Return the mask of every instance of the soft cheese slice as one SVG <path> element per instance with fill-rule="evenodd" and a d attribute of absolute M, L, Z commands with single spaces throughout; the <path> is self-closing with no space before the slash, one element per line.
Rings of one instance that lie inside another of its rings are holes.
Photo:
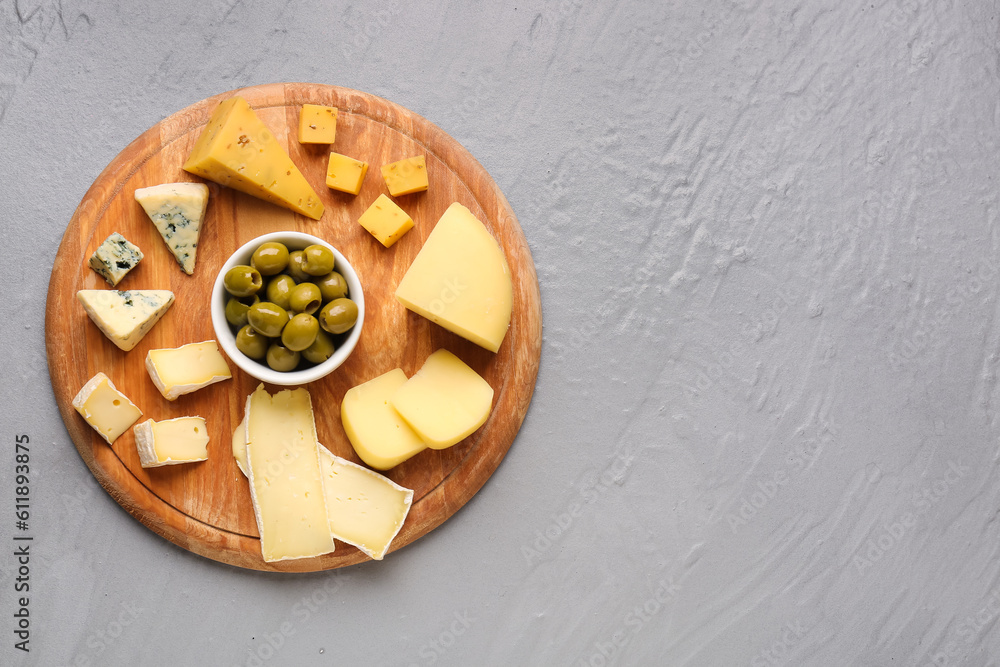
<path fill-rule="evenodd" d="M 164 397 L 168 400 L 174 400 L 181 395 L 193 392 L 211 384 L 232 378 L 231 372 L 225 359 L 220 352 L 215 340 L 188 344 L 176 348 L 149 350 L 145 362 L 146 368 L 153 382 Z"/>
<path fill-rule="evenodd" d="M 245 476 L 249 477 L 247 462 L 247 435 L 246 431 L 247 425 L 247 420 L 244 414 L 244 418 L 235 430 L 232 437 L 232 452 L 235 459 L 240 470 Z"/>
<path fill-rule="evenodd" d="M 391 405 L 390 399 L 401 386 L 407 382 L 407 377 L 401 369 L 397 368 L 348 390 L 341 403 L 341 415 L 346 434 L 359 457 L 368 465 L 379 470 L 391 469 L 428 447 Z"/>
<path fill-rule="evenodd" d="M 423 154 L 381 166 L 381 172 L 386 184 L 387 188 L 392 196 L 399 196 L 427 190 L 429 184 L 424 154 Z"/>
<path fill-rule="evenodd" d="M 143 257 L 141 250 L 118 232 L 114 232 L 101 244 L 89 259 L 89 266 L 105 279 L 112 287 L 116 286 L 132 268 L 136 266 Z"/>
<path fill-rule="evenodd" d="M 79 290 L 77 297 L 94 323 L 116 346 L 125 351 L 133 349 L 166 312 L 174 301 L 174 294 L 167 290 L 135 290 L 125 291 L 103 290 Z"/>
<path fill-rule="evenodd" d="M 183 182 L 163 184 L 135 190 L 134 197 L 141 205 L 184 272 L 189 275 L 193 275 L 201 226 L 207 209 L 209 190 L 206 184 Z"/>
<path fill-rule="evenodd" d="M 395 293 L 397 299 L 406 307 L 451 331 L 493 352 L 498 350 L 509 326 L 513 300 L 511 274 L 502 249 L 478 219 L 464 206 L 454 202 L 443 214 L 404 276 Z"/>
<path fill-rule="evenodd" d="M 412 504 L 413 491 L 397 484 L 386 477 L 352 462 L 336 456 L 324 447 L 320 447 L 324 490 L 329 520 L 329 530 L 333 537 L 356 547 L 375 560 L 381 560 L 401 528 Z"/>
<path fill-rule="evenodd" d="M 222 102 L 213 113 L 182 169 L 186 171 L 318 220 L 325 210 L 322 202 L 271 131 L 262 122 L 243 98 L 235 96 Z"/>
<path fill-rule="evenodd" d="M 74 407 L 94 430 L 110 445 L 134 424 L 142 414 L 141 410 L 119 391 L 103 372 L 99 372 L 84 385 L 72 401 Z"/>
<path fill-rule="evenodd" d="M 334 543 L 330 533 L 319 456 L 321 447 L 317 440 L 310 396 L 307 389 L 283 390 L 271 397 L 261 384 L 248 398 L 246 410 L 247 428 L 247 463 L 252 501 L 260 535 L 263 559 L 268 562 L 317 556 L 334 551 Z"/>
<path fill-rule="evenodd" d="M 494 391 L 484 379 L 452 353 L 443 348 L 431 354 L 417 373 L 398 388 L 391 398 L 391 404 L 401 416 L 427 445 L 434 449 L 443 449 L 452 446 L 471 434 L 485 422 L 490 412 Z"/>
<path fill-rule="evenodd" d="M 182 417 L 156 422 L 151 419 L 136 425 L 133 429 L 135 436 L 137 449 L 142 467 L 146 468 L 204 461 L 208 458 L 207 446 L 209 438 L 206 422 L 202 417 Z"/>

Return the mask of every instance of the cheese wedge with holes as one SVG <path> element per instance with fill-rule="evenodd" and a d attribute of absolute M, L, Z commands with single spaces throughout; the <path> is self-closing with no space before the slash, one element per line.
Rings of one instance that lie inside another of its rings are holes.
<path fill-rule="evenodd" d="M 502 249 L 479 220 L 464 206 L 454 202 L 444 213 L 428 237 L 398 286 L 394 295 L 404 306 L 449 330 L 493 352 L 499 349 L 510 323 L 513 299 L 511 274 Z"/>
<path fill-rule="evenodd" d="M 141 410 L 119 391 L 103 372 L 99 372 L 84 385 L 72 401 L 72 405 L 94 430 L 110 445 L 136 422 L 142 414 Z"/>
<path fill-rule="evenodd" d="M 79 290 L 77 296 L 91 320 L 116 346 L 125 351 L 133 349 L 166 312 L 174 301 L 173 293 L 166 290 L 134 290 L 126 291 L 104 290 Z"/>
<path fill-rule="evenodd" d="M 156 228 L 183 271 L 190 276 L 194 273 L 197 250 L 201 226 L 206 213 L 209 196 L 209 188 L 203 183 L 194 183 L 185 182 L 163 184 L 135 190 L 134 197 L 140 204 Z"/>
<path fill-rule="evenodd" d="M 323 486 L 323 474 L 320 463 L 320 446 L 317 440 L 310 396 L 307 389 L 283 390 L 271 397 L 262 384 L 248 397 L 246 407 L 247 431 L 247 464 L 252 502 L 259 532 L 263 558 L 267 562 L 314 557 L 334 551 L 334 542 L 330 532 Z"/>
<path fill-rule="evenodd" d="M 482 377 L 452 353 L 444 349 L 440 349 L 429 356 L 421 368 L 394 392 L 390 400 L 392 405 L 403 419 L 430 448 L 443 449 L 458 443 L 484 424 L 491 410 L 494 390 Z"/>
<path fill-rule="evenodd" d="M 162 395 L 168 400 L 174 400 L 181 396 L 195 391 L 211 384 L 232 378 L 231 372 L 225 359 L 220 352 L 216 340 L 187 344 L 177 348 L 149 350 L 144 364 L 150 377 Z"/>
<path fill-rule="evenodd" d="M 329 529 L 333 537 L 356 547 L 375 560 L 381 560 L 402 527 L 412 503 L 413 491 L 402 487 L 386 477 L 357 464 L 336 456 L 324 447 L 320 448 L 324 490 L 329 520 Z"/>
<path fill-rule="evenodd" d="M 396 466 L 428 447 L 392 406 L 390 400 L 395 393 L 407 380 L 405 373 L 397 368 L 364 383 L 351 388 L 345 394 L 341 404 L 342 423 L 349 440 L 358 456 L 368 465 L 379 470 L 387 470 Z"/>
<path fill-rule="evenodd" d="M 181 417 L 157 422 L 151 419 L 136 425 L 133 429 L 135 436 L 137 449 L 142 467 L 147 468 L 203 461 L 207 460 L 209 436 L 205 420 L 200 417 Z"/>
<path fill-rule="evenodd" d="M 182 169 L 186 171 L 318 220 L 323 214 L 324 206 L 315 192 L 274 135 L 262 122 L 243 98 L 235 96 L 222 102 L 213 113 Z"/>

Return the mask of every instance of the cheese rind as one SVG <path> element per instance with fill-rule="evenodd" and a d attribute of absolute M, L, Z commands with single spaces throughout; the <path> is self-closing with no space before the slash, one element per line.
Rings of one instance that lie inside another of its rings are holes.
<path fill-rule="evenodd" d="M 137 449 L 142 467 L 147 468 L 203 461 L 207 460 L 209 436 L 205 420 L 200 417 L 181 417 L 157 422 L 151 419 L 136 425 L 133 429 L 135 436 Z"/>
<path fill-rule="evenodd" d="M 307 389 L 283 390 L 271 397 L 261 384 L 248 398 L 246 408 L 247 430 L 247 461 L 252 502 L 260 536 L 262 555 L 266 562 L 312 557 L 332 552 L 335 546 L 330 533 L 323 487 L 323 476 L 310 396 Z"/>
<path fill-rule="evenodd" d="M 249 477 L 246 454 L 247 452 L 247 424 L 246 415 L 234 431 L 232 438 L 232 452 L 238 467 L 245 476 Z"/>
<path fill-rule="evenodd" d="M 391 396 L 408 380 L 402 369 L 396 368 L 362 384 L 351 388 L 345 394 L 341 404 L 342 423 L 349 440 L 358 456 L 368 465 L 379 470 L 388 470 L 426 449 L 427 445 L 402 418 L 390 403 Z"/>
<path fill-rule="evenodd" d="M 109 378 L 102 372 L 97 372 L 81 389 L 72 401 L 72 405 L 94 430 L 110 445 L 136 422 L 142 414 L 141 410 L 116 388 Z"/>
<path fill-rule="evenodd" d="M 114 232 L 99 246 L 89 259 L 89 266 L 100 275 L 113 287 L 117 285 L 131 269 L 137 265 L 143 257 L 141 250 L 118 232 Z"/>
<path fill-rule="evenodd" d="M 134 197 L 140 204 L 156 228 L 183 271 L 189 275 L 193 275 L 201 226 L 206 213 L 209 196 L 209 189 L 204 183 L 182 183 L 168 183 L 135 190 Z"/>
<path fill-rule="evenodd" d="M 329 188 L 355 195 L 359 193 L 368 169 L 368 163 L 337 153 L 331 152 L 329 159 L 327 171 L 326 184 Z"/>
<path fill-rule="evenodd" d="M 198 343 L 192 343 L 176 348 L 150 350 L 147 354 L 145 365 L 149 375 L 156 387 L 167 400 L 175 400 L 180 396 L 232 377 L 231 372 L 225 359 L 219 351 L 216 341 L 212 340 Z"/>
<path fill-rule="evenodd" d="M 262 122 L 243 98 L 235 96 L 222 102 L 213 113 L 182 169 L 186 171 L 318 220 L 323 214 L 324 206 L 315 192 L 274 135 Z"/>
<path fill-rule="evenodd" d="M 166 312 L 174 301 L 174 294 L 167 290 L 134 290 L 126 291 L 104 290 L 79 290 L 77 296 L 91 320 L 116 346 L 125 351 L 133 349 Z"/>
<path fill-rule="evenodd" d="M 399 196 L 427 190 L 429 182 L 424 154 L 423 154 L 381 166 L 381 173 L 391 196 Z"/>
<path fill-rule="evenodd" d="M 311 104 L 303 104 L 301 109 L 298 130 L 298 139 L 300 143 L 309 144 L 331 144 L 335 142 L 338 108 Z"/>
<path fill-rule="evenodd" d="M 381 560 L 403 525 L 412 503 L 413 491 L 397 484 L 386 477 L 350 461 L 336 456 L 326 448 L 320 447 L 324 491 L 329 519 L 329 530 L 333 537 L 356 547 L 375 560 Z"/>
<path fill-rule="evenodd" d="M 396 298 L 406 307 L 447 329 L 493 352 L 498 350 L 510 325 L 513 300 L 511 274 L 502 249 L 478 219 L 464 206 L 454 202 L 443 214 L 397 287 Z"/>
<path fill-rule="evenodd" d="M 384 194 L 381 194 L 359 218 L 359 223 L 377 239 L 384 247 L 390 247 L 403 235 L 413 227 L 414 223 L 408 214 Z"/>
<path fill-rule="evenodd" d="M 417 373 L 395 391 L 391 398 L 391 404 L 406 422 L 428 446 L 434 449 L 442 449 L 452 446 L 468 436 L 485 423 L 491 409 L 494 392 L 491 386 L 477 373 L 452 353 L 444 349 L 440 349 L 430 355 Z"/>

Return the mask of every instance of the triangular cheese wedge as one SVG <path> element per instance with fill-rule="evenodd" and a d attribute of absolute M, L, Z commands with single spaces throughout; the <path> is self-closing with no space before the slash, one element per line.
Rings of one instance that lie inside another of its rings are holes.
<path fill-rule="evenodd" d="M 167 290 L 134 290 L 126 291 L 104 290 L 79 290 L 76 295 L 91 319 L 98 327 L 116 346 L 125 351 L 132 350 L 166 312 L 175 299 L 173 293 Z"/>
<path fill-rule="evenodd" d="M 266 127 L 243 98 L 236 96 L 223 101 L 213 113 L 182 169 L 186 171 L 318 220 L 324 212 L 323 204 L 272 132 Z"/>
<path fill-rule="evenodd" d="M 168 248 L 175 257 L 184 272 L 189 275 L 193 274 L 201 225 L 206 212 L 209 194 L 208 187 L 202 183 L 169 183 L 135 190 L 134 195 L 158 230 Z"/>

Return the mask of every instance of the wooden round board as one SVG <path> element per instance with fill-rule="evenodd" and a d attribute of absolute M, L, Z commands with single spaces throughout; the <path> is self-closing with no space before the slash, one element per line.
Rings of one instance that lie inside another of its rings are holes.
<path fill-rule="evenodd" d="M 338 541 L 334 553 L 316 558 L 264 563 L 248 485 L 231 455 L 231 435 L 243 416 L 245 399 L 259 383 L 230 364 L 234 377 L 169 402 L 159 394 L 143 365 L 148 350 L 214 339 L 209 312 L 210 289 L 221 265 L 238 246 L 264 233 L 288 229 L 309 232 L 329 241 L 353 263 L 363 284 L 367 309 L 361 341 L 347 362 L 327 378 L 309 385 L 320 441 L 337 455 L 360 463 L 340 423 L 340 402 L 348 389 L 398 366 L 411 376 L 434 349 L 448 348 L 483 376 L 496 391 L 489 421 L 471 436 L 448 450 L 426 450 L 384 474 L 415 492 L 412 508 L 392 547 L 393 551 L 427 534 L 459 510 L 487 481 L 508 451 L 527 412 L 539 365 L 541 345 L 541 305 L 536 273 L 524 235 L 506 199 L 483 167 L 457 142 L 427 120 L 395 104 L 369 94 L 327 85 L 291 83 L 250 87 L 206 99 L 168 117 L 137 138 L 112 161 L 87 192 L 69 224 L 56 257 L 49 286 L 46 343 L 51 378 L 60 412 L 77 450 L 98 481 L 118 503 L 151 530 L 191 552 L 240 567 L 276 571 L 319 571 L 367 561 L 362 551 Z M 200 180 L 180 168 L 216 105 L 232 95 L 242 95 L 285 147 L 327 208 L 321 220 L 316 221 L 212 183 L 193 276 L 184 275 L 133 194 L 137 188 L 172 182 Z M 512 273 L 514 300 L 512 322 L 499 352 L 494 355 L 405 309 L 394 297 L 394 289 L 444 210 L 456 200 L 467 207 L 483 222 L 503 248 Z M 206 418 L 210 434 L 208 462 L 142 469 L 131 429 L 108 446 L 72 407 L 72 399 L 87 380 L 101 370 L 144 412 L 142 420 L 196 415 Z M 172 289 L 175 304 L 132 351 L 122 352 L 92 323 L 76 298 L 77 290 L 110 288 L 86 261 L 107 236 L 117 231 L 141 248 L 145 257 L 115 289 Z M 428 191 L 394 198 L 415 221 L 415 227 L 387 250 L 356 222 L 359 216 L 386 188 L 379 169 L 382 164 L 425 153 L 430 185 Z M 332 145 L 301 145 L 296 138 L 299 109 L 304 102 L 338 107 L 336 142 Z M 325 186 L 326 165 L 331 149 L 370 164 L 360 195 L 351 196 Z"/>

